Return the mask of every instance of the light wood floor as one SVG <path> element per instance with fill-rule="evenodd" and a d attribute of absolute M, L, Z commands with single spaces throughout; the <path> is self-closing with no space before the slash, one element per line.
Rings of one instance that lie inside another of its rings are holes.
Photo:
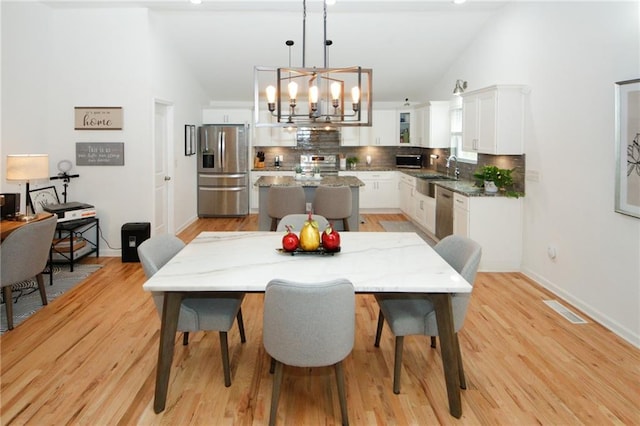
<path fill-rule="evenodd" d="M 12 331 L 1 337 L 1 425 L 59 425 L 68 424 L 101 425 L 163 424 L 168 425 L 262 425 L 268 421 L 272 379 L 261 340 L 262 294 L 248 294 L 243 305 L 247 343 L 241 346 L 235 325 L 229 337 L 232 372 L 232 387 L 223 387 L 218 333 L 194 333 L 188 346 L 176 345 L 166 410 L 156 416 L 152 408 L 160 320 L 149 295 L 140 288 L 145 278 L 139 263 L 121 263 L 120 258 L 93 258 L 86 261 L 102 263 L 104 267 L 79 286 L 64 294 Z M 353 425 L 501 424 L 512 425 L 640 424 L 640 351 L 592 321 L 584 325 L 572 325 L 541 303 L 551 295 L 518 273 L 479 273 L 467 318 L 460 336 L 468 386 L 462 393 L 463 417 L 459 420 L 449 416 L 439 350 L 430 349 L 427 337 L 406 337 L 400 396 L 392 393 L 393 337 L 386 326 L 380 348 L 373 346 L 378 309 L 372 296 L 357 296 L 357 334 L 354 350 L 344 363 L 350 419 Z M 303 369 L 286 368 L 279 408 L 279 424 L 296 425 L 336 424 L 341 421 L 332 368 Z M 186 242 L 202 230 L 256 230 L 256 216 L 243 219 L 201 219 L 180 235 Z M 403 220 L 402 215 L 365 215 L 364 231 L 382 231 L 378 220 Z"/>

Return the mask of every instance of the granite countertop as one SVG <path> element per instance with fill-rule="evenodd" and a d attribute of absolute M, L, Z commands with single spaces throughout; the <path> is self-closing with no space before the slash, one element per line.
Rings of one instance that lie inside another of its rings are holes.
<path fill-rule="evenodd" d="M 261 187 L 280 186 L 292 186 L 313 187 L 317 187 L 321 185 L 328 186 L 339 186 L 360 187 L 365 185 L 361 180 L 353 176 L 325 176 L 319 179 L 312 178 L 308 177 L 303 179 L 297 179 L 293 176 L 262 176 L 256 181 L 255 186 Z"/>
<path fill-rule="evenodd" d="M 354 186 L 365 186 L 363 182 L 352 176 L 325 176 L 320 179 L 305 178 L 301 180 L 297 180 L 292 176 L 263 176 L 258 179 L 256 186 L 267 186 L 277 185 L 290 186 L 295 185 L 309 187 L 316 187 L 320 185 L 326 185 L 339 186 L 343 185 Z M 503 197 L 507 196 L 503 192 L 495 193 L 485 193 L 483 188 L 475 186 L 475 181 L 463 179 L 455 180 L 440 180 L 434 179 L 430 181 L 438 186 L 461 194 L 466 196 L 483 197 Z M 418 178 L 424 175 L 433 175 L 444 176 L 444 174 L 434 169 L 424 168 L 417 169 L 405 168 L 400 168 L 389 166 L 371 166 L 369 167 L 360 165 L 354 170 L 340 170 L 340 173 L 357 172 L 368 172 L 399 171 L 410 176 Z M 251 171 L 279 171 L 288 172 L 286 168 L 264 167 L 266 168 L 254 169 Z"/>
<path fill-rule="evenodd" d="M 466 196 L 481 197 L 507 197 L 503 192 L 495 193 L 485 193 L 484 188 L 475 185 L 475 181 L 463 179 L 456 180 L 446 179 L 442 180 L 433 179 L 429 181 L 432 182 L 436 185 L 441 187 Z M 421 168 L 423 169 L 397 169 L 408 175 L 418 178 L 424 175 L 436 176 L 440 175 L 444 176 L 443 173 L 433 169 Z"/>

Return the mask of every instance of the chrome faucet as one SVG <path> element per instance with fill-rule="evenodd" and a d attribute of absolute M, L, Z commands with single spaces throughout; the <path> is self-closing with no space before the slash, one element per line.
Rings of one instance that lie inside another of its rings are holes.
<path fill-rule="evenodd" d="M 450 155 L 446 160 L 447 176 L 449 175 L 450 161 L 453 160 L 455 161 L 455 170 L 454 168 L 455 179 L 458 180 L 459 178 L 460 173 L 457 162 L 457 157 L 454 155 Z"/>

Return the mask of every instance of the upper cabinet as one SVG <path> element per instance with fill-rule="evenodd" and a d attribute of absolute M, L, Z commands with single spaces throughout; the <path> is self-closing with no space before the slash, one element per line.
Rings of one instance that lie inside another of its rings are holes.
<path fill-rule="evenodd" d="M 513 85 L 507 86 L 497 85 L 463 94 L 462 140 L 464 151 L 502 155 L 519 155 L 524 153 L 524 128 L 526 95 L 528 91 L 526 86 Z"/>
<path fill-rule="evenodd" d="M 394 109 L 373 109 L 372 114 L 372 127 L 361 127 L 360 136 L 360 145 L 391 146 L 398 145 L 399 140 L 395 133 L 397 128 L 396 121 L 399 112 Z"/>
<path fill-rule="evenodd" d="M 208 108 L 204 108 L 202 114 L 202 120 L 203 124 L 243 124 L 252 122 L 252 113 L 250 109 L 230 109 Z"/>
<path fill-rule="evenodd" d="M 296 128 L 276 127 L 263 127 L 253 126 L 253 139 L 252 146 L 296 146 L 297 140 L 296 141 L 297 133 Z M 265 123 L 271 122 L 276 120 L 274 119 L 269 111 L 260 111 L 260 122 Z"/>
<path fill-rule="evenodd" d="M 415 111 L 419 116 L 418 121 L 420 128 L 420 146 L 430 148 L 450 148 L 451 144 L 450 125 L 450 101 L 431 101 L 426 105 Z"/>
<path fill-rule="evenodd" d="M 347 126 L 340 129 L 340 141 L 342 146 L 360 146 L 360 127 L 351 127 Z"/>
<path fill-rule="evenodd" d="M 396 119 L 398 135 L 397 138 L 397 143 L 402 146 L 411 145 L 419 145 L 419 139 L 416 134 L 415 127 L 417 122 L 414 118 L 416 114 L 415 110 L 411 109 L 398 110 Z"/>

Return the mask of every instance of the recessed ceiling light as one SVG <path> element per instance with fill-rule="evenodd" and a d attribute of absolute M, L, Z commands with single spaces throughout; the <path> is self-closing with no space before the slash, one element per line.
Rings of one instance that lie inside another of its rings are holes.
<path fill-rule="evenodd" d="M 466 2 L 466 0 L 453 0 L 453 3 L 456 4 L 462 4 Z"/>
<path fill-rule="evenodd" d="M 191 0 L 189 1 L 193 4 L 201 4 L 202 2 L 202 0 Z"/>

